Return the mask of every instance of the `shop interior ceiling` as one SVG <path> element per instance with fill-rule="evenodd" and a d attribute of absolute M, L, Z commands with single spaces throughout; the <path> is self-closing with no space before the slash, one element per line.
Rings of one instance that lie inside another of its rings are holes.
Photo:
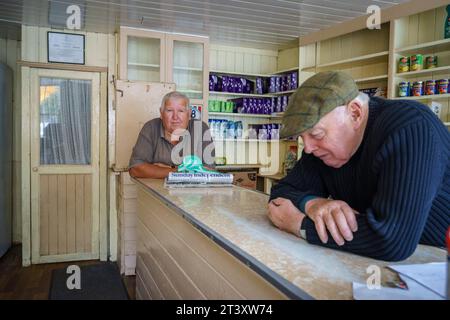
<path fill-rule="evenodd" d="M 406 0 L 263 0 L 115 0 L 0 0 L 0 29 L 3 24 L 28 25 L 59 28 L 63 28 L 68 15 L 66 11 L 67 7 L 74 4 L 80 6 L 82 21 L 81 29 L 94 32 L 114 33 L 120 25 L 168 32 L 209 36 L 211 42 L 238 46 L 273 49 L 286 47 L 295 42 L 296 38 L 366 14 L 367 6 L 376 5 L 383 9 L 400 3 L 409 2 Z"/>

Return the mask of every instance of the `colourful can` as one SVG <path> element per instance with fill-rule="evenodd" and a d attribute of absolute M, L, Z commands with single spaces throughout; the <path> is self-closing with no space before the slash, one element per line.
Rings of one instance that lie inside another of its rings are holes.
<path fill-rule="evenodd" d="M 435 95 L 436 93 L 436 81 L 434 80 L 427 80 L 425 83 L 425 95 Z"/>
<path fill-rule="evenodd" d="M 408 82 L 400 82 L 399 85 L 399 91 L 398 93 L 399 97 L 405 97 L 409 96 L 410 92 L 410 83 Z"/>
<path fill-rule="evenodd" d="M 410 68 L 410 62 L 409 57 L 401 57 L 399 60 L 398 68 L 398 72 L 400 73 L 404 72 L 408 72 Z"/>
<path fill-rule="evenodd" d="M 440 94 L 447 94 L 449 91 L 449 79 L 439 79 L 441 80 L 437 80 L 437 93 Z"/>
<path fill-rule="evenodd" d="M 417 81 L 413 83 L 412 90 L 412 96 L 422 96 L 424 93 L 423 81 Z"/>
<path fill-rule="evenodd" d="M 419 54 L 417 54 L 410 57 L 410 69 L 411 71 L 415 71 L 422 70 L 423 68 L 423 55 Z"/>
<path fill-rule="evenodd" d="M 425 65 L 426 69 L 436 68 L 437 66 L 438 57 L 433 55 L 431 56 L 427 56 L 425 60 Z"/>

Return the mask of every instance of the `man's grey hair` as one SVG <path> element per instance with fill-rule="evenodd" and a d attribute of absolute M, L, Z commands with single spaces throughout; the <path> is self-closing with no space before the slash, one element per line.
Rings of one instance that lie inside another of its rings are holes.
<path fill-rule="evenodd" d="M 369 102 L 370 98 L 367 94 L 363 92 L 359 92 L 359 93 L 355 99 L 356 100 L 358 100 L 362 105 L 367 106 Z"/>
<path fill-rule="evenodd" d="M 181 99 L 185 100 L 186 104 L 186 109 L 189 110 L 190 102 L 189 98 L 184 94 L 180 92 L 176 91 L 173 91 L 168 93 L 163 97 L 160 108 L 160 111 L 163 112 L 165 107 L 170 100 L 176 100 Z"/>

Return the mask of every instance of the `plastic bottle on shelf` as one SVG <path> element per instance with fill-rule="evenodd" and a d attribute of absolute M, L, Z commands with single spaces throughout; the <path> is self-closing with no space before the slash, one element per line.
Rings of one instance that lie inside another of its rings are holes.
<path fill-rule="evenodd" d="M 236 122 L 235 123 L 235 129 L 236 137 L 237 139 L 241 139 L 243 136 L 243 126 L 242 121 L 238 121 Z"/>

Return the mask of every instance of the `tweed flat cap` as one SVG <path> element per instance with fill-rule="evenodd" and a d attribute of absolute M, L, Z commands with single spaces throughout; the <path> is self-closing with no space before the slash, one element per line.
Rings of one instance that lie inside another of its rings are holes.
<path fill-rule="evenodd" d="M 346 73 L 339 71 L 327 71 L 318 73 L 305 81 L 290 98 L 287 108 L 283 116 L 280 134 L 280 138 L 285 138 L 297 135 L 306 130 L 313 127 L 323 116 L 338 106 L 346 105 L 358 95 L 359 91 L 355 81 Z"/>

